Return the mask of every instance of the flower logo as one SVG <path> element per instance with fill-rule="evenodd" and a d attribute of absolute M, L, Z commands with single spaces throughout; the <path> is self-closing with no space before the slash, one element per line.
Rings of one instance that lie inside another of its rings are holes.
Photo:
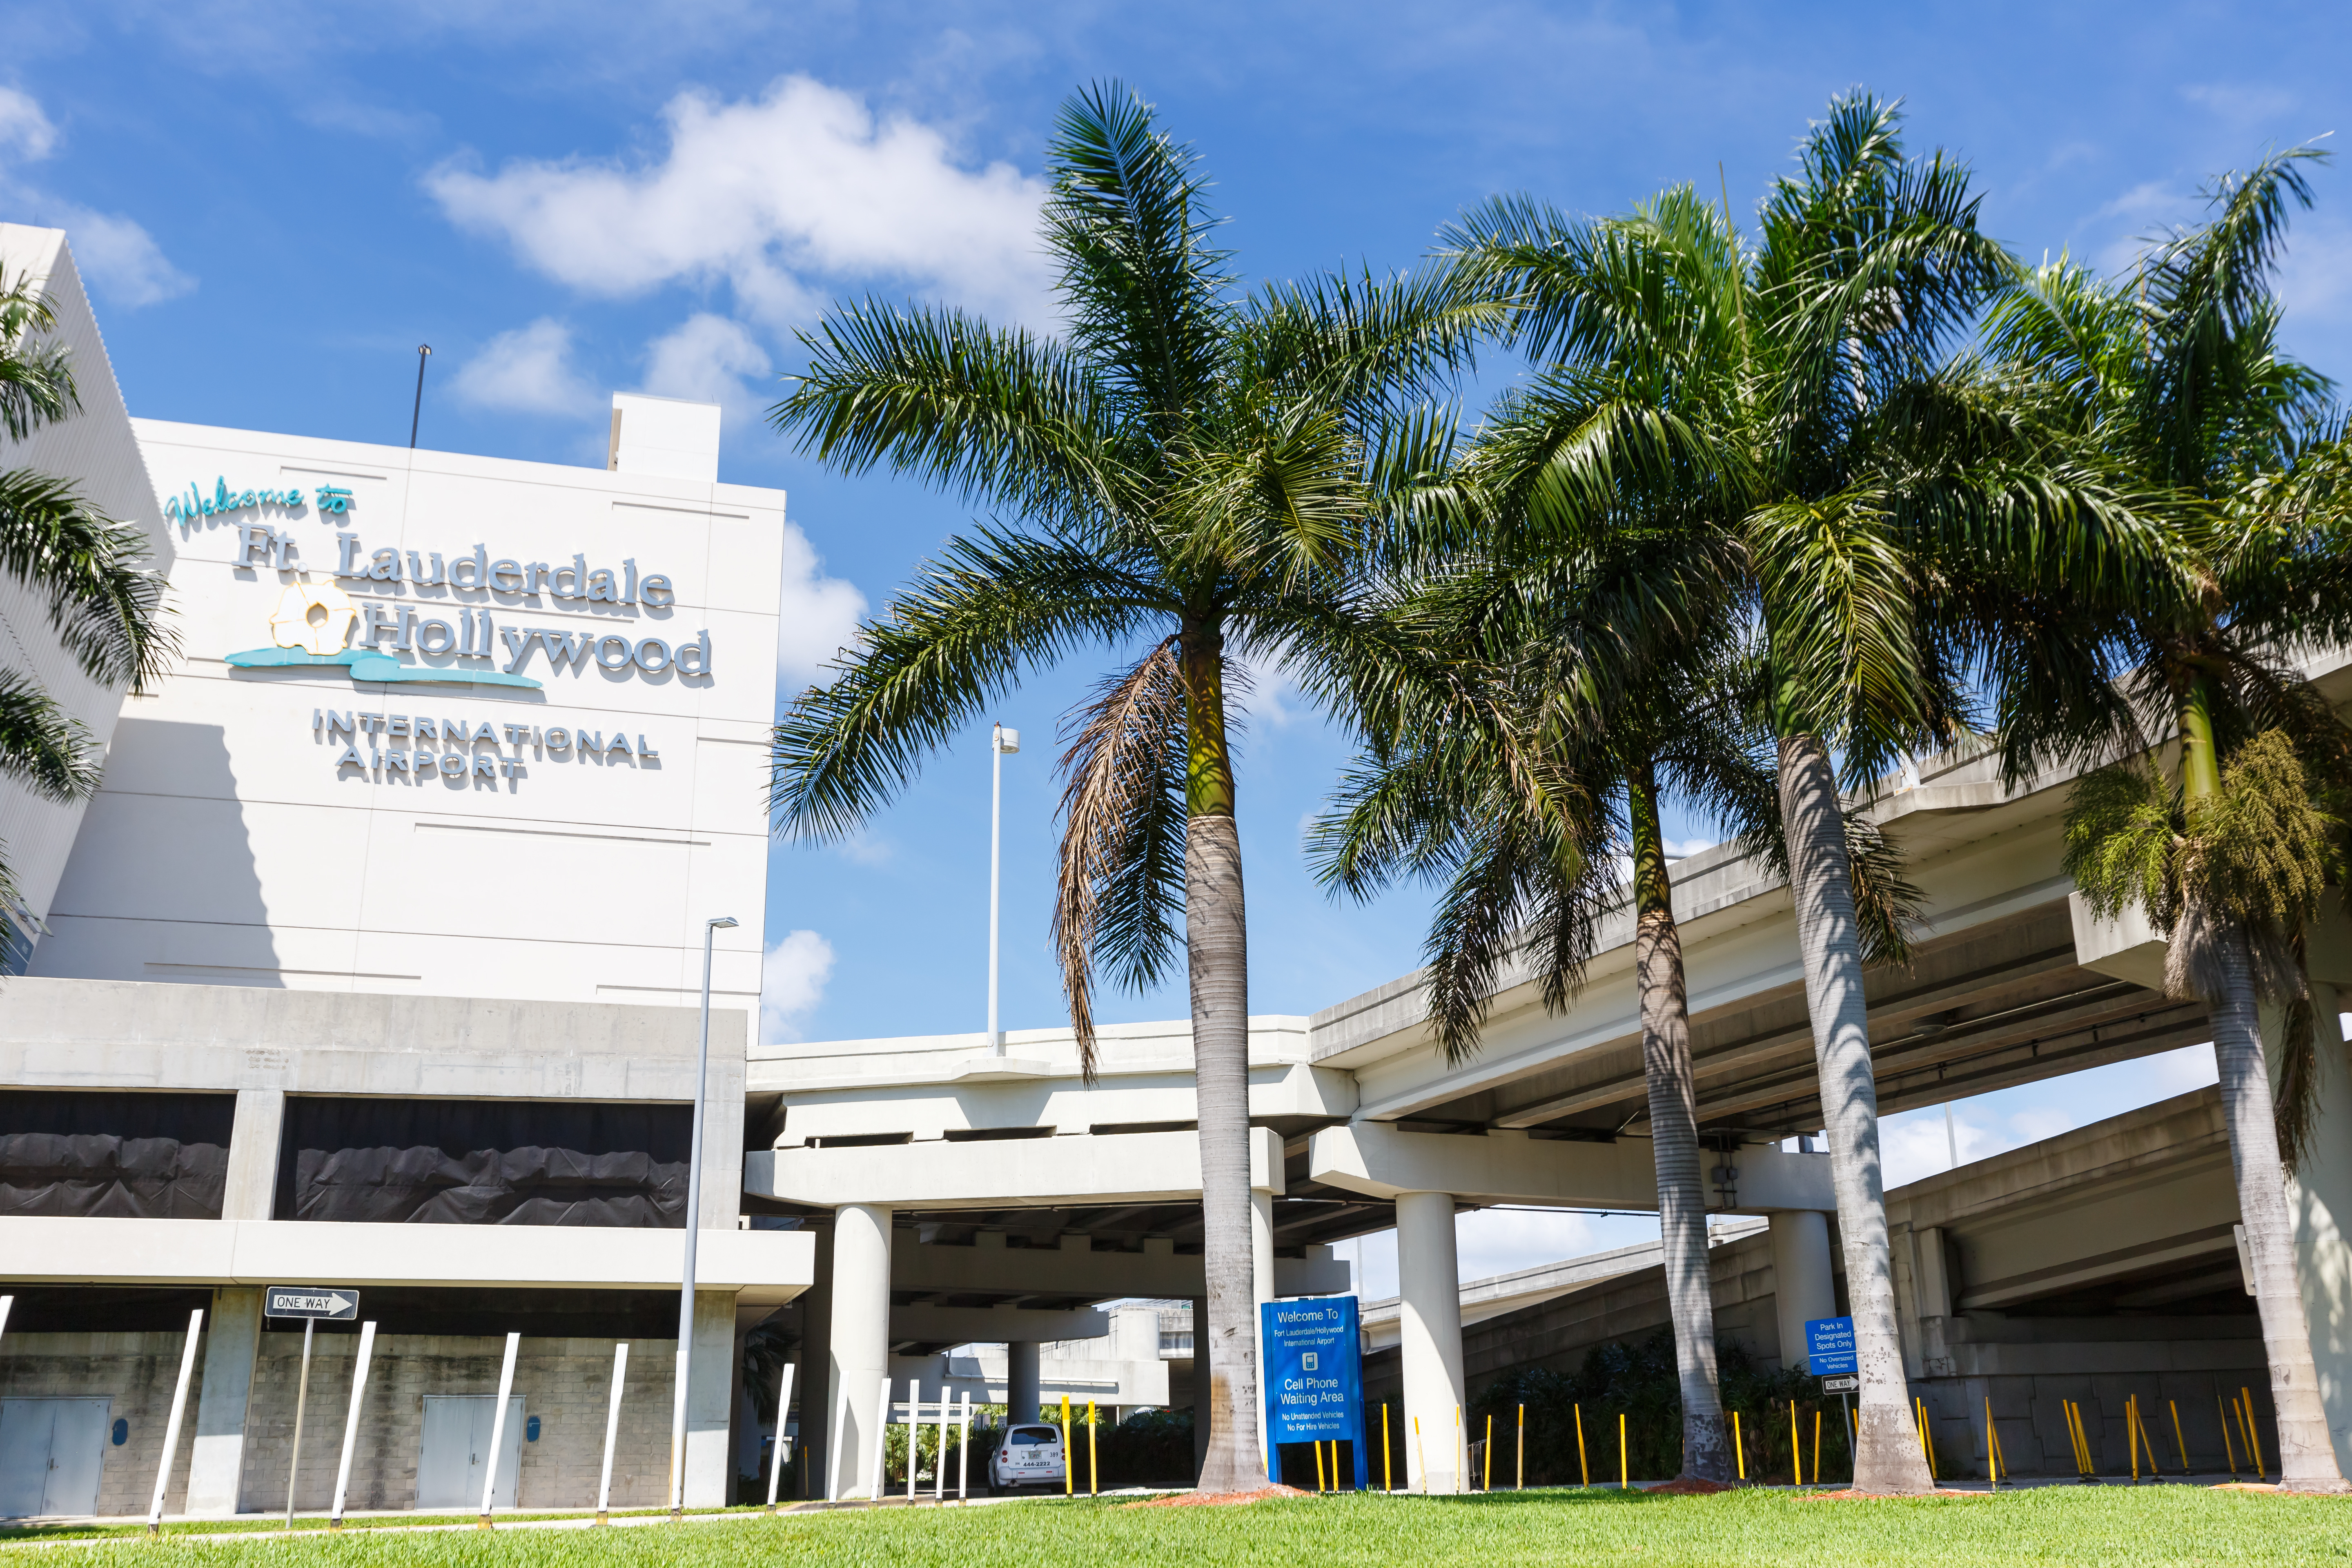
<path fill-rule="evenodd" d="M 359 615 L 350 597 L 334 585 L 297 583 L 286 589 L 269 623 L 276 647 L 302 649 L 316 656 L 330 656 L 341 652 Z"/>

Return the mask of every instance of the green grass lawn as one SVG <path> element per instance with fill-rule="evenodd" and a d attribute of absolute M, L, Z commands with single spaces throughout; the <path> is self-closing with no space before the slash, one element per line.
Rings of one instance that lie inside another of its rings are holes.
<path fill-rule="evenodd" d="M 1418 1568 L 1483 1568 L 1491 1563 L 1819 1564 L 2152 1564 L 2352 1562 L 2352 1501 L 2168 1488 L 2067 1488 L 2007 1493 L 1993 1499 L 1835 1503 L 1759 1490 L 1695 1499 L 1556 1490 L 1453 1499 L 1337 1497 L 1225 1508 L 1124 1509 L 1112 1502 L 1040 1500 L 971 1509 L 846 1510 L 739 1522 L 592 1531 L 529 1531 L 402 1534 L 381 1530 L 277 1542 L 251 1534 L 85 1542 L 36 1550 L 41 1563 L 124 1558 L 353 1565 L 447 1562 L 472 1564 L 919 1563 L 1131 1568 L 1149 1563 L 1407 1563 Z"/>

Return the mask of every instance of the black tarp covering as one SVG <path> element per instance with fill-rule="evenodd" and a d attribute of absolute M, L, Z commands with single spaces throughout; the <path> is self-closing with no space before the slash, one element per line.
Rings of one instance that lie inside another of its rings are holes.
<path fill-rule="evenodd" d="M 681 1228 L 687 1200 L 691 1111 L 684 1106 L 589 1104 L 565 1101 L 499 1101 L 289 1097 L 275 1214 L 281 1218 L 348 1222 L 474 1224 Z"/>
<path fill-rule="evenodd" d="M 0 1216 L 220 1218 L 236 1097 L 226 1094 L 105 1092 L 0 1089 Z"/>

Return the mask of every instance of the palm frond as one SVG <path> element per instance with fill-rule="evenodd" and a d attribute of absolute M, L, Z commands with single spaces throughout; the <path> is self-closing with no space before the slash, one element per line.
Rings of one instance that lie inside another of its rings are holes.
<path fill-rule="evenodd" d="M 12 281 L 0 272 L 0 428 L 11 441 L 23 441 L 35 428 L 67 418 L 80 407 L 68 353 L 62 345 L 37 341 L 56 327 L 55 309 L 44 291 L 36 288 L 27 273 L 19 273 Z"/>
<path fill-rule="evenodd" d="M 0 471 L 0 566 L 48 601 L 48 622 L 84 672 L 103 684 L 144 693 L 166 672 L 178 650 L 177 635 L 164 601 L 169 581 L 153 566 L 145 532 L 136 525 L 117 521 L 92 509 L 69 482 L 26 469 Z"/>
<path fill-rule="evenodd" d="M 1091 1085 L 1097 1067 L 1091 980 L 1097 957 L 1108 961 L 1118 984 L 1141 991 L 1158 984 L 1174 959 L 1184 892 L 1184 696 L 1175 638 L 1160 641 L 1130 670 L 1104 681 L 1065 729 L 1076 731 L 1059 765 L 1067 782 L 1060 805 L 1064 826 L 1053 929 L 1083 1073 Z"/>

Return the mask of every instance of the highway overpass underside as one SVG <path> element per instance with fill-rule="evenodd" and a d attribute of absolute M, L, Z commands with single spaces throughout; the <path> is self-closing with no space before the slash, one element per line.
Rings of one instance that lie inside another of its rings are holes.
<path fill-rule="evenodd" d="M 2062 893 L 2010 919 L 1922 942 L 1908 970 L 1883 965 L 1866 975 L 1879 1109 L 1890 1114 L 2209 1040 L 2205 1007 L 2081 964 L 2068 900 Z M 1728 1138 L 1781 1138 L 1811 1132 L 1823 1124 L 1801 980 L 1791 966 L 1785 983 L 1709 1007 L 1703 975 L 1693 978 L 1692 1047 L 1702 1131 Z M 1647 1131 L 1647 1103 L 1638 1032 L 1629 1032 L 1539 1070 L 1416 1109 L 1396 1123 L 1408 1131 L 1469 1131 L 1497 1128 L 1578 1140 Z"/>

